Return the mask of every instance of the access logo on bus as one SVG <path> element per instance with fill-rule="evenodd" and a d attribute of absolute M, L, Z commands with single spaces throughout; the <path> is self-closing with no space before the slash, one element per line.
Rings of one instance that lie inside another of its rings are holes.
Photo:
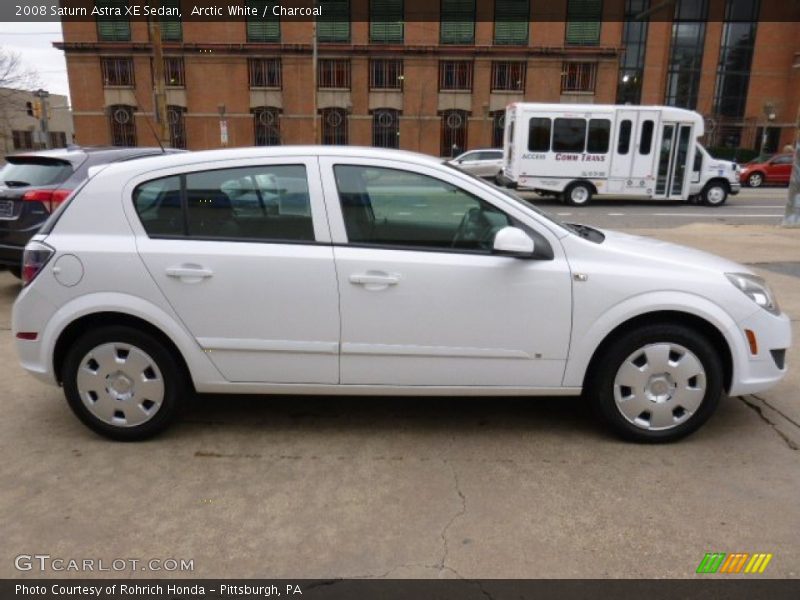
<path fill-rule="evenodd" d="M 772 553 L 732 553 L 728 554 L 720 552 L 715 553 L 706 553 L 695 573 L 702 574 L 738 574 L 742 573 L 747 574 L 762 574 L 765 570 L 773 557 Z"/>

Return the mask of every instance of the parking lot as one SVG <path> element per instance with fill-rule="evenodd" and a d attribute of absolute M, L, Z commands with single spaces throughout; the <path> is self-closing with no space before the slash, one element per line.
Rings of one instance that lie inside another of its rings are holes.
<path fill-rule="evenodd" d="M 0 450 L 5 458 L 0 475 L 0 512 L 4 516 L 0 577 L 51 576 L 111 576 L 107 573 L 21 572 L 14 567 L 19 554 L 43 554 L 66 559 L 193 560 L 193 572 L 122 571 L 131 577 L 464 577 L 468 578 L 691 577 L 706 552 L 766 552 L 774 554 L 765 577 L 800 577 L 800 372 L 797 346 L 789 352 L 790 374 L 781 385 L 762 395 L 726 399 L 710 422 L 694 436 L 673 445 L 649 446 L 624 443 L 610 436 L 580 398 L 201 397 L 178 425 L 156 440 L 135 444 L 112 443 L 91 433 L 72 416 L 59 390 L 38 383 L 18 366 L 10 331 L 10 308 L 20 284 L 6 271 L 0 275 L 0 406 Z M 579 209 L 536 199 L 541 208 L 563 219 L 614 228 L 698 247 L 750 265 L 771 282 L 796 331 L 800 320 L 800 231 L 777 228 L 786 198 L 785 188 L 746 190 L 724 207 L 604 201 Z"/>

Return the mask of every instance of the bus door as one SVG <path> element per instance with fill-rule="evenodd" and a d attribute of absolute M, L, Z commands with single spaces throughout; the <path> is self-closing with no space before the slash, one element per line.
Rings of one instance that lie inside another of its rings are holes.
<path fill-rule="evenodd" d="M 638 110 L 617 110 L 615 138 L 612 142 L 611 148 L 612 152 L 612 159 L 609 177 L 627 179 L 631 176 L 636 149 L 636 133 L 638 122 Z"/>
<path fill-rule="evenodd" d="M 692 125 L 686 123 L 664 122 L 661 126 L 660 144 L 658 148 L 658 158 L 655 191 L 653 197 L 663 199 L 684 199 L 688 184 L 687 175 L 691 170 L 688 164 L 692 139 Z"/>
<path fill-rule="evenodd" d="M 652 190 L 652 185 L 655 174 L 655 156 L 657 152 L 656 142 L 658 137 L 657 129 L 660 125 L 660 110 L 639 110 L 635 131 L 633 146 L 632 167 L 629 177 L 633 186 L 646 188 L 649 194 Z"/>

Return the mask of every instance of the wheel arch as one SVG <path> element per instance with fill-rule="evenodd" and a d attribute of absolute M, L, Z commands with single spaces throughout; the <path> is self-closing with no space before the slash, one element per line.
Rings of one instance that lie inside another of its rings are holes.
<path fill-rule="evenodd" d="M 194 386 L 191 372 L 183 354 L 170 336 L 156 326 L 142 318 L 127 313 L 112 311 L 103 311 L 83 315 L 70 322 L 60 333 L 55 343 L 53 353 L 53 370 L 56 379 L 60 385 L 62 381 L 61 372 L 69 349 L 84 332 L 100 327 L 113 326 L 127 326 L 150 335 L 164 345 L 167 350 L 171 353 L 182 370 L 188 384 Z"/>
<path fill-rule="evenodd" d="M 594 183 L 590 180 L 582 178 L 578 178 L 571 181 L 566 185 L 564 189 L 565 194 L 573 186 L 579 183 L 587 185 L 590 189 L 593 195 L 598 194 L 598 190 Z"/>
<path fill-rule="evenodd" d="M 708 180 L 703 187 L 703 193 L 712 185 L 716 183 L 723 185 L 728 193 L 730 193 L 731 187 L 730 181 L 724 177 L 716 176 Z"/>
<path fill-rule="evenodd" d="M 701 333 L 713 346 L 720 356 L 723 366 L 723 383 L 726 391 L 730 390 L 733 379 L 733 354 L 726 338 L 722 331 L 714 324 L 698 315 L 677 310 L 661 310 L 637 315 L 619 324 L 606 335 L 593 353 L 584 374 L 583 383 L 584 388 L 590 386 L 603 356 L 611 344 L 628 333 L 644 325 L 662 324 L 683 325 Z"/>

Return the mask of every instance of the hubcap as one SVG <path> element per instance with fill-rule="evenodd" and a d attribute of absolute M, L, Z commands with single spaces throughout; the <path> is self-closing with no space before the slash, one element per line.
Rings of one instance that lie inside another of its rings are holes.
<path fill-rule="evenodd" d="M 106 423 L 120 427 L 131 427 L 143 424 L 151 419 L 156 415 L 164 400 L 164 381 L 156 363 L 146 352 L 133 345 L 121 343 L 109 343 L 98 346 L 89 352 L 81 361 L 77 377 L 77 388 L 84 405 L 93 416 Z"/>
<path fill-rule="evenodd" d="M 712 204 L 717 204 L 722 202 L 725 198 L 725 192 L 723 188 L 717 186 L 709 189 L 707 195 L 707 200 Z"/>
<path fill-rule="evenodd" d="M 579 186 L 572 189 L 570 197 L 573 202 L 579 204 L 586 202 L 588 198 L 588 190 L 581 186 Z"/>
<path fill-rule="evenodd" d="M 757 187 L 761 185 L 762 181 L 762 178 L 760 174 L 755 174 L 750 177 L 750 185 L 753 187 Z"/>
<path fill-rule="evenodd" d="M 670 343 L 658 343 L 644 346 L 633 353 L 623 362 L 616 374 L 614 384 L 614 397 L 617 408 L 627 421 L 642 429 L 654 431 L 670 429 L 688 420 L 701 406 L 706 391 L 706 376 L 702 363 L 690 350 L 678 344 Z"/>

